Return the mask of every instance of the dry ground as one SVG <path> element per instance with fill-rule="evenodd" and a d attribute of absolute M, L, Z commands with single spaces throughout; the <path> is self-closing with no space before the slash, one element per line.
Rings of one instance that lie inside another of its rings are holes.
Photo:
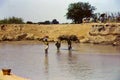
<path fill-rule="evenodd" d="M 5 32 L 4 30 L 0 30 L 0 36 L 6 35 L 12 37 L 22 33 L 27 33 L 31 35 L 34 35 L 34 37 L 38 37 L 41 38 L 45 36 L 49 36 L 49 38 L 54 40 L 60 35 L 76 35 L 78 38 L 85 37 L 88 33 L 92 24 L 88 23 L 89 24 L 66 24 L 50 25 L 46 25 L 30 24 L 7 24 L 6 28 L 5 26 Z"/>

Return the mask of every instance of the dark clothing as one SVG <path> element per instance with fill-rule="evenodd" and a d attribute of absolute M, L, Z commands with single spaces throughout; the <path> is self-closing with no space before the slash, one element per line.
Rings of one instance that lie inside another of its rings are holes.
<path fill-rule="evenodd" d="M 71 43 L 72 45 L 71 40 L 69 40 L 67 41 L 68 45 L 71 45 Z"/>
<path fill-rule="evenodd" d="M 68 50 L 71 50 L 72 48 L 72 46 L 70 45 L 68 45 Z"/>
<path fill-rule="evenodd" d="M 55 44 L 57 48 L 58 51 L 61 46 L 61 43 L 57 41 Z"/>
<path fill-rule="evenodd" d="M 71 40 L 69 40 L 67 41 L 68 45 L 68 50 L 71 50 L 72 48 L 71 44 L 72 46 L 72 44 Z"/>

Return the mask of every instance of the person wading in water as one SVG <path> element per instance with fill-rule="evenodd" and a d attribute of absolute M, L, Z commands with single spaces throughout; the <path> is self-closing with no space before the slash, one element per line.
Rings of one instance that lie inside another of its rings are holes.
<path fill-rule="evenodd" d="M 60 41 L 56 41 L 55 45 L 55 47 L 56 45 L 58 52 L 61 46 L 61 42 Z"/>
<path fill-rule="evenodd" d="M 45 54 L 47 57 L 48 53 L 49 44 L 48 40 L 48 36 L 45 36 L 44 40 L 43 38 L 43 41 L 45 45 Z"/>
<path fill-rule="evenodd" d="M 67 41 L 68 45 L 68 50 L 71 50 L 72 48 L 72 44 L 71 40 L 68 39 Z"/>

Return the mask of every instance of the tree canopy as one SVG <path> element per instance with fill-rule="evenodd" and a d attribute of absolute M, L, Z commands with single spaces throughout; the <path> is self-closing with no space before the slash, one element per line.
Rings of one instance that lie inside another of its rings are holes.
<path fill-rule="evenodd" d="M 92 16 L 95 9 L 95 7 L 90 5 L 87 1 L 87 3 L 82 2 L 78 2 L 76 3 L 71 3 L 68 7 L 68 12 L 66 14 L 67 19 L 71 19 L 74 23 L 81 23 L 83 18 L 87 17 L 91 17 Z"/>
<path fill-rule="evenodd" d="M 51 23 L 54 24 L 59 24 L 59 20 L 58 22 L 57 19 L 53 19 Z"/>

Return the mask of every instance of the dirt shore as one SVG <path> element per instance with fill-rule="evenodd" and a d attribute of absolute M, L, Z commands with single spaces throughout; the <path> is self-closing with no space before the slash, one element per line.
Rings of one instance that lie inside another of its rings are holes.
<path fill-rule="evenodd" d="M 98 44 L 100 43 L 101 45 L 101 43 L 108 44 L 120 45 L 120 23 L 85 23 L 81 24 L 53 24 L 47 25 L 31 24 L 3 24 L 5 25 L 1 24 L 0 27 L 0 40 L 1 42 L 6 41 L 25 41 L 23 40 L 31 41 L 29 40 L 39 41 L 45 36 L 49 36 L 49 41 L 56 41 L 59 36 L 64 35 L 70 36 L 71 35 L 75 35 L 80 42 L 86 42 Z"/>
<path fill-rule="evenodd" d="M 0 33 L 0 40 L 2 41 L 6 41 L 6 40 L 10 41 L 23 40 L 35 40 L 43 38 L 45 36 L 49 36 L 49 39 L 52 40 L 56 40 L 58 36 L 63 35 L 76 35 L 79 39 L 87 36 L 88 33 L 92 24 L 66 24 L 50 25 L 46 25 L 30 24 L 6 24 L 3 31 L 1 28 Z M 1 24 L 0 26 L 2 26 Z"/>

